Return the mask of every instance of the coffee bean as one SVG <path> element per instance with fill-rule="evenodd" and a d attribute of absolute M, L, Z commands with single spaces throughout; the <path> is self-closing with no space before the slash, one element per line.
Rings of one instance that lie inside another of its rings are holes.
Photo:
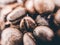
<path fill-rule="evenodd" d="M 48 27 L 44 26 L 39 26 L 35 28 L 33 32 L 34 35 L 38 38 L 44 41 L 51 41 L 54 36 L 54 32 Z"/>
<path fill-rule="evenodd" d="M 36 21 L 39 26 L 42 25 L 49 26 L 49 24 L 47 20 L 39 15 L 36 17 Z"/>
<path fill-rule="evenodd" d="M 14 28 L 5 28 L 7 29 L 3 30 L 1 37 L 1 45 L 19 45 L 21 43 L 22 39 L 22 34 L 18 29 Z"/>
<path fill-rule="evenodd" d="M 23 37 L 23 41 L 24 45 L 36 45 L 33 35 L 31 33 L 27 32 L 28 33 L 25 33 Z"/>
<path fill-rule="evenodd" d="M 24 30 L 22 29 L 29 29 L 27 30 L 32 29 L 33 29 L 37 26 L 35 22 L 31 17 L 27 16 L 23 18 L 20 23 L 20 29 Z"/>
<path fill-rule="evenodd" d="M 20 19 L 21 17 L 25 16 L 26 12 L 25 8 L 20 6 L 18 7 L 11 12 L 7 17 L 7 21 L 11 21 L 12 22 L 16 20 L 16 19 Z"/>

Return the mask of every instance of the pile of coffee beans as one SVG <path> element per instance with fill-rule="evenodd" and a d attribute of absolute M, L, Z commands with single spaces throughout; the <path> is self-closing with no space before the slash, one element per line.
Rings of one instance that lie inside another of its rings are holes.
<path fill-rule="evenodd" d="M 0 45 L 60 45 L 60 0 L 0 0 Z"/>

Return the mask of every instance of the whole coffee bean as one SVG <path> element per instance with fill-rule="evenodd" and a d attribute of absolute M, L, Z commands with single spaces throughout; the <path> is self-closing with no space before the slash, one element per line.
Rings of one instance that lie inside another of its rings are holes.
<path fill-rule="evenodd" d="M 24 45 L 36 45 L 35 40 L 33 36 L 30 32 L 26 32 L 28 33 L 25 33 L 23 37 L 23 41 Z"/>
<path fill-rule="evenodd" d="M 1 0 L 0 3 L 0 4 L 4 4 L 3 5 L 11 3 L 16 2 L 16 0 Z"/>
<path fill-rule="evenodd" d="M 53 12 L 53 11 L 55 7 L 55 5 L 54 0 L 34 0 L 34 6 L 37 12 L 40 14 L 46 13 Z"/>
<path fill-rule="evenodd" d="M 23 7 L 20 6 L 18 7 L 11 12 L 7 17 L 7 21 L 11 21 L 11 22 L 15 21 L 15 20 L 20 18 L 24 16 L 25 16 L 26 12 L 26 9 Z"/>
<path fill-rule="evenodd" d="M 7 28 L 4 30 L 3 31 L 1 35 L 1 45 L 19 45 L 21 43 L 22 39 L 22 34 L 18 29 L 14 28 Z"/>
<path fill-rule="evenodd" d="M 49 26 L 48 21 L 44 18 L 39 15 L 36 17 L 36 21 L 38 25 L 42 25 Z"/>
<path fill-rule="evenodd" d="M 58 26 L 60 26 L 60 8 L 56 13 L 55 15 L 54 13 L 54 23 Z"/>
<path fill-rule="evenodd" d="M 23 18 L 20 23 L 20 29 L 23 29 L 21 30 L 26 29 L 34 29 L 36 27 L 36 23 L 35 22 L 31 17 L 27 16 Z"/>
<path fill-rule="evenodd" d="M 34 3 L 34 0 L 28 0 L 25 2 L 25 6 L 29 13 L 34 14 L 35 12 L 34 5 L 33 1 Z"/>
<path fill-rule="evenodd" d="M 35 36 L 40 39 L 44 41 L 51 41 L 54 36 L 54 32 L 48 27 L 44 26 L 39 26 L 35 28 L 33 32 L 34 36 Z"/>

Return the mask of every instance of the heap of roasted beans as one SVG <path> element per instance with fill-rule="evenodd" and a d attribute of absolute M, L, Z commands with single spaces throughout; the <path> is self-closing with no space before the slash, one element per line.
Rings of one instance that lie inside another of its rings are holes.
<path fill-rule="evenodd" d="M 0 0 L 0 45 L 60 45 L 60 0 Z"/>

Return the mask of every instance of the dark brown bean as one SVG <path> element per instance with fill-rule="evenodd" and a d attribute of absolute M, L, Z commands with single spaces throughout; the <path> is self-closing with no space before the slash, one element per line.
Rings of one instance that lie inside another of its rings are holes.
<path fill-rule="evenodd" d="M 41 14 L 44 13 L 48 12 L 46 13 L 50 12 L 54 12 L 53 11 L 55 7 L 54 1 L 52 0 L 34 0 L 34 6 L 37 12 Z"/>
<path fill-rule="evenodd" d="M 39 15 L 36 17 L 36 21 L 39 26 L 42 25 L 49 26 L 48 21 L 44 18 Z"/>
<path fill-rule="evenodd" d="M 21 43 L 22 39 L 22 34 L 18 29 L 14 28 L 5 28 L 7 29 L 3 30 L 1 37 L 1 45 L 17 45 Z"/>
<path fill-rule="evenodd" d="M 7 21 L 11 21 L 12 22 L 19 18 L 22 18 L 20 17 L 25 16 L 26 12 L 25 8 L 20 6 L 18 7 L 11 12 L 7 17 Z"/>
<path fill-rule="evenodd" d="M 35 40 L 32 34 L 28 32 L 24 34 L 23 39 L 24 45 L 36 45 Z"/>
<path fill-rule="evenodd" d="M 60 8 L 56 13 L 55 15 L 54 13 L 54 23 L 58 26 L 60 26 Z"/>
<path fill-rule="evenodd" d="M 33 1 L 34 3 L 34 0 L 28 0 L 25 2 L 25 6 L 29 13 L 34 14 L 35 12 L 34 5 Z"/>
<path fill-rule="evenodd" d="M 35 22 L 31 17 L 27 16 L 23 18 L 20 23 L 20 29 L 26 29 L 24 28 L 29 29 L 34 29 L 36 27 L 36 23 Z"/>
<path fill-rule="evenodd" d="M 51 41 L 54 36 L 54 32 L 48 27 L 44 26 L 39 26 L 35 28 L 33 32 L 34 35 L 38 38 L 44 41 Z"/>

